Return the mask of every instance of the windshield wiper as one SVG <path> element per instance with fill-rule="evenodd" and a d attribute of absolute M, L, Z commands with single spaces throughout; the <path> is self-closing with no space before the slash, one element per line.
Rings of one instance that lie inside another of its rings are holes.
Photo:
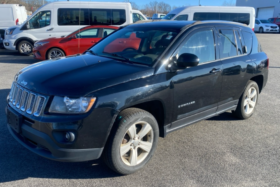
<path fill-rule="evenodd" d="M 111 56 L 120 58 L 124 60 L 129 63 L 132 63 L 130 59 L 116 53 L 110 53 L 102 52 L 105 54 L 109 54 Z"/>
<path fill-rule="evenodd" d="M 96 56 L 98 55 L 91 50 L 87 50 L 84 52 L 89 52 L 93 55 L 97 55 Z"/>

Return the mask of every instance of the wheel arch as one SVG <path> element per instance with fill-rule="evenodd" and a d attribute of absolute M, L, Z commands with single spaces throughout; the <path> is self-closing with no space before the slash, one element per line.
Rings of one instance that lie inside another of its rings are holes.
<path fill-rule="evenodd" d="M 30 38 L 26 37 L 20 37 L 22 38 L 17 39 L 14 44 L 16 46 L 16 50 L 18 50 L 18 45 L 21 41 L 26 40 L 32 43 L 33 46 L 35 42 L 35 41 Z"/>
<path fill-rule="evenodd" d="M 260 94 L 263 88 L 264 79 L 263 75 L 258 75 L 253 77 L 249 80 L 256 82 L 258 84 L 259 90 L 259 92 Z"/>

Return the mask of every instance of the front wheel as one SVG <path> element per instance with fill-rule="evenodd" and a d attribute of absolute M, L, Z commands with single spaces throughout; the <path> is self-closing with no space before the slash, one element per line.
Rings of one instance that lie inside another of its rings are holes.
<path fill-rule="evenodd" d="M 58 58 L 66 56 L 65 55 L 65 54 L 61 49 L 57 48 L 52 48 L 52 49 L 48 51 L 47 58 L 48 59 L 54 59 Z"/>
<path fill-rule="evenodd" d="M 245 90 L 240 99 L 237 107 L 235 111 L 233 111 L 234 115 L 240 119 L 246 119 L 252 116 L 256 107 L 256 105 L 258 100 L 259 92 L 259 88 L 256 82 L 252 81 L 249 81 Z"/>
<path fill-rule="evenodd" d="M 159 131 L 157 122 L 153 116 L 149 113 L 143 110 L 135 108 L 132 108 L 123 110 L 119 115 L 116 123 L 114 124 L 115 130 L 109 139 L 103 154 L 103 158 L 106 164 L 112 169 L 118 173 L 125 175 L 133 173 L 139 170 L 144 167 L 153 155 L 157 145 L 159 135 Z"/>
<path fill-rule="evenodd" d="M 24 40 L 20 42 L 17 47 L 20 54 L 29 55 L 31 55 L 33 51 L 33 44 L 30 42 L 26 40 Z"/>
<path fill-rule="evenodd" d="M 260 33 L 263 33 L 264 31 L 262 27 L 260 27 L 259 30 Z"/>

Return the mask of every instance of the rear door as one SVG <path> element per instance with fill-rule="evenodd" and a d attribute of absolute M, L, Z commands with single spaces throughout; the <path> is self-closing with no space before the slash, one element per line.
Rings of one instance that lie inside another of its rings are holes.
<path fill-rule="evenodd" d="M 176 116 L 175 117 L 178 121 L 172 124 L 172 128 L 175 128 L 184 124 L 203 118 L 216 112 L 219 100 L 221 87 L 221 73 L 222 64 L 220 60 L 218 60 L 216 50 L 216 41 L 217 41 L 215 28 L 210 27 L 201 28 L 193 30 L 187 37 L 175 53 L 176 60 L 182 53 L 188 53 L 195 54 L 200 60 L 198 66 L 192 67 L 177 71 L 175 76 L 172 79 L 174 86 L 173 90 L 174 94 L 174 100 Z"/>
<path fill-rule="evenodd" d="M 237 104 L 240 97 L 247 83 L 248 78 L 250 74 L 253 74 L 254 66 L 251 60 L 248 56 L 243 50 L 243 46 L 245 46 L 244 42 L 242 39 L 240 30 L 237 28 L 232 28 L 227 27 L 223 28 L 218 28 L 219 32 L 219 55 L 222 62 L 223 68 L 221 76 L 222 76 L 222 83 L 221 96 L 218 110 L 220 111 L 225 110 Z"/>

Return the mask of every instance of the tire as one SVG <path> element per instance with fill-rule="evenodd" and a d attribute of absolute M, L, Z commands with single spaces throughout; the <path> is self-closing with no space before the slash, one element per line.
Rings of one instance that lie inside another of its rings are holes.
<path fill-rule="evenodd" d="M 17 48 L 20 54 L 29 55 L 31 55 L 33 52 L 33 44 L 30 42 L 26 40 L 21 41 L 18 45 Z"/>
<path fill-rule="evenodd" d="M 233 113 L 237 118 L 241 119 L 245 119 L 250 118 L 253 114 L 255 110 L 257 104 L 259 93 L 259 88 L 257 83 L 253 81 L 249 81 L 244 92 L 240 98 L 238 104 L 238 105 L 235 111 L 233 111 Z"/>
<path fill-rule="evenodd" d="M 107 166 L 116 172 L 123 175 L 131 174 L 141 169 L 146 165 L 153 155 L 157 145 L 159 135 L 159 131 L 157 122 L 155 118 L 149 113 L 143 110 L 136 108 L 130 108 L 126 109 L 120 113 L 113 127 L 113 129 L 104 150 L 103 155 L 103 159 Z M 137 133 L 133 133 L 134 130 L 135 129 Z M 146 148 L 145 152 L 142 148 Z M 133 157 L 136 153 L 137 156 Z"/>
<path fill-rule="evenodd" d="M 260 33 L 264 33 L 262 26 L 261 28 L 260 26 L 259 31 Z"/>
<path fill-rule="evenodd" d="M 49 50 L 47 54 L 47 59 L 54 59 L 62 57 L 66 56 L 65 55 L 64 51 L 60 50 L 62 49 L 57 48 L 53 48 Z"/>

